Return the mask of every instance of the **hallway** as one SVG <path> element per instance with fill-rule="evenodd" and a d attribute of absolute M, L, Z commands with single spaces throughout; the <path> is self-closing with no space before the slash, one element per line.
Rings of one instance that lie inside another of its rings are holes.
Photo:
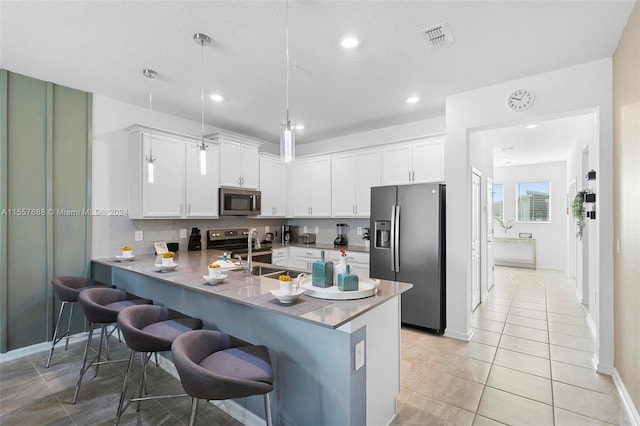
<path fill-rule="evenodd" d="M 577 300 L 574 281 L 557 271 L 496 267 L 495 284 L 486 301 L 479 306 L 472 317 L 473 341 L 468 343 L 404 328 L 402 332 L 402 373 L 400 411 L 394 425 L 433 425 L 440 424 L 463 425 L 582 425 L 631 424 L 626 415 L 612 377 L 595 373 L 591 362 L 595 341 L 588 326 L 584 310 Z"/>

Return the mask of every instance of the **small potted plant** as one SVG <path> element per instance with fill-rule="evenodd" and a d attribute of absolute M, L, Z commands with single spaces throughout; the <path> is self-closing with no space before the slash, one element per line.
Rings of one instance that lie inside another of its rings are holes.
<path fill-rule="evenodd" d="M 165 266 L 173 266 L 174 263 L 173 259 L 174 257 L 174 253 L 169 251 L 163 254 L 162 255 L 162 265 Z"/>
<path fill-rule="evenodd" d="M 364 228 L 364 232 L 362 236 L 362 240 L 364 240 L 364 244 L 366 248 L 369 248 L 370 246 L 370 239 L 369 228 Z"/>
<path fill-rule="evenodd" d="M 506 221 L 503 220 L 505 219 L 498 219 L 498 222 L 500 225 L 504 230 L 505 234 L 507 234 L 508 230 L 512 228 L 513 226 L 513 219 L 510 219 Z"/>
<path fill-rule="evenodd" d="M 571 210 L 572 214 L 576 221 L 577 230 L 575 236 L 582 240 L 585 224 L 584 198 L 587 191 L 583 190 L 578 192 L 571 203 Z"/>

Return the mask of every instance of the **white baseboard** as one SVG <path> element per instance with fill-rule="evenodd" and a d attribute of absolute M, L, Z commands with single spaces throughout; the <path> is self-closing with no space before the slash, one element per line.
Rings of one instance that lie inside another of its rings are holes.
<path fill-rule="evenodd" d="M 613 368 L 612 377 L 617 389 L 623 401 L 624 406 L 627 412 L 628 416 L 631 421 L 633 426 L 640 426 L 640 415 L 636 406 L 635 405 L 615 367 Z"/>
<path fill-rule="evenodd" d="M 264 426 L 265 420 L 232 400 L 226 400 L 222 401 L 208 401 L 244 425 L 251 426 Z M 0 355 L 0 363 L 8 362 L 22 357 L 42 352 L 48 351 L 51 346 L 51 342 L 44 342 L 13 350 Z M 158 359 L 160 367 L 179 381 L 179 376 L 173 362 L 163 356 L 159 356 Z M 81 332 L 70 337 L 70 339 L 82 338 L 85 342 L 89 332 Z M 56 350 L 63 349 L 59 347 L 65 345 L 62 341 L 56 346 Z M 54 361 L 55 359 L 55 351 L 54 353 Z"/>
<path fill-rule="evenodd" d="M 444 336 L 461 340 L 469 342 L 471 339 L 473 333 L 470 331 L 466 333 L 457 331 L 458 330 L 454 330 L 447 328 L 445 331 Z"/>
<path fill-rule="evenodd" d="M 11 361 L 22 357 L 50 350 L 51 346 L 51 341 L 48 341 L 17 349 L 9 351 L 0 355 L 0 363 Z M 87 335 L 88 337 L 88 332 L 82 332 L 70 336 L 70 344 L 74 340 L 81 338 L 86 341 Z M 64 342 L 65 341 L 61 340 L 56 347 L 56 350 L 59 350 L 61 346 L 64 346 Z"/>

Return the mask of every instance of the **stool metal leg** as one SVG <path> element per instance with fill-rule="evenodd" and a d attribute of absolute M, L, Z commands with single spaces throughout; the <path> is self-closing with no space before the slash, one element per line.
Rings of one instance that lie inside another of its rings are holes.
<path fill-rule="evenodd" d="M 49 368 L 51 362 L 52 356 L 58 336 L 61 318 L 65 307 L 67 302 L 63 301 L 61 305 L 56 323 L 54 330 L 51 347 L 49 353 L 46 365 L 46 368 Z"/>
<path fill-rule="evenodd" d="M 268 392 L 267 394 L 264 394 L 265 416 L 266 414 L 266 425 L 268 426 L 272 426 L 272 419 L 270 405 L 270 400 Z"/>
<path fill-rule="evenodd" d="M 95 372 L 94 377 L 97 377 L 99 367 L 101 359 L 101 355 L 103 344 L 106 328 L 106 324 L 102 324 L 101 326 L 100 333 L 100 339 L 97 358 L 98 363 L 95 366 Z"/>
<path fill-rule="evenodd" d="M 76 385 L 74 393 L 73 402 L 75 404 L 77 400 L 83 376 L 86 371 L 85 369 L 86 367 L 88 351 L 90 346 L 95 325 L 92 321 L 90 324 L 89 334 L 85 348 L 83 357 L 83 361 L 82 365 Z"/>
<path fill-rule="evenodd" d="M 195 426 L 196 419 L 197 413 L 197 405 L 199 400 L 196 398 L 192 398 L 191 411 L 189 422 L 189 426 Z"/>
<path fill-rule="evenodd" d="M 150 360 L 152 353 L 141 353 L 142 370 L 140 387 L 139 389 L 137 405 L 136 411 L 140 411 L 141 401 L 143 390 L 148 395 L 146 375 L 146 368 L 149 360 Z"/>
<path fill-rule="evenodd" d="M 65 350 L 67 350 L 69 341 L 71 324 L 73 316 L 73 314 L 75 303 L 70 303 L 70 310 L 67 327 L 66 333 L 66 337 Z"/>
<path fill-rule="evenodd" d="M 117 425 L 124 410 L 123 406 L 128 385 L 129 376 L 130 372 L 133 362 L 135 354 L 135 351 L 131 350 L 126 373 L 121 394 L 118 408 L 116 418 L 114 423 Z"/>

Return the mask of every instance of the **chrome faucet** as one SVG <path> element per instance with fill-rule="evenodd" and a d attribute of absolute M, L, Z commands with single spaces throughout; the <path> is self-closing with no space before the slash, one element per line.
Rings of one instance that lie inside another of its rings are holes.
<path fill-rule="evenodd" d="M 250 275 L 253 267 L 252 260 L 252 248 L 253 244 L 252 243 L 253 236 L 255 233 L 255 239 L 256 243 L 255 248 L 260 249 L 261 248 L 259 238 L 258 232 L 255 228 L 251 228 L 248 234 L 248 252 L 247 256 L 248 274 Z"/>
<path fill-rule="evenodd" d="M 250 280 L 251 276 L 251 265 L 250 267 L 249 263 L 242 263 L 243 258 L 239 255 L 235 255 L 238 260 L 238 265 L 244 269 L 246 273 L 247 282 L 250 282 L 247 280 Z"/>

